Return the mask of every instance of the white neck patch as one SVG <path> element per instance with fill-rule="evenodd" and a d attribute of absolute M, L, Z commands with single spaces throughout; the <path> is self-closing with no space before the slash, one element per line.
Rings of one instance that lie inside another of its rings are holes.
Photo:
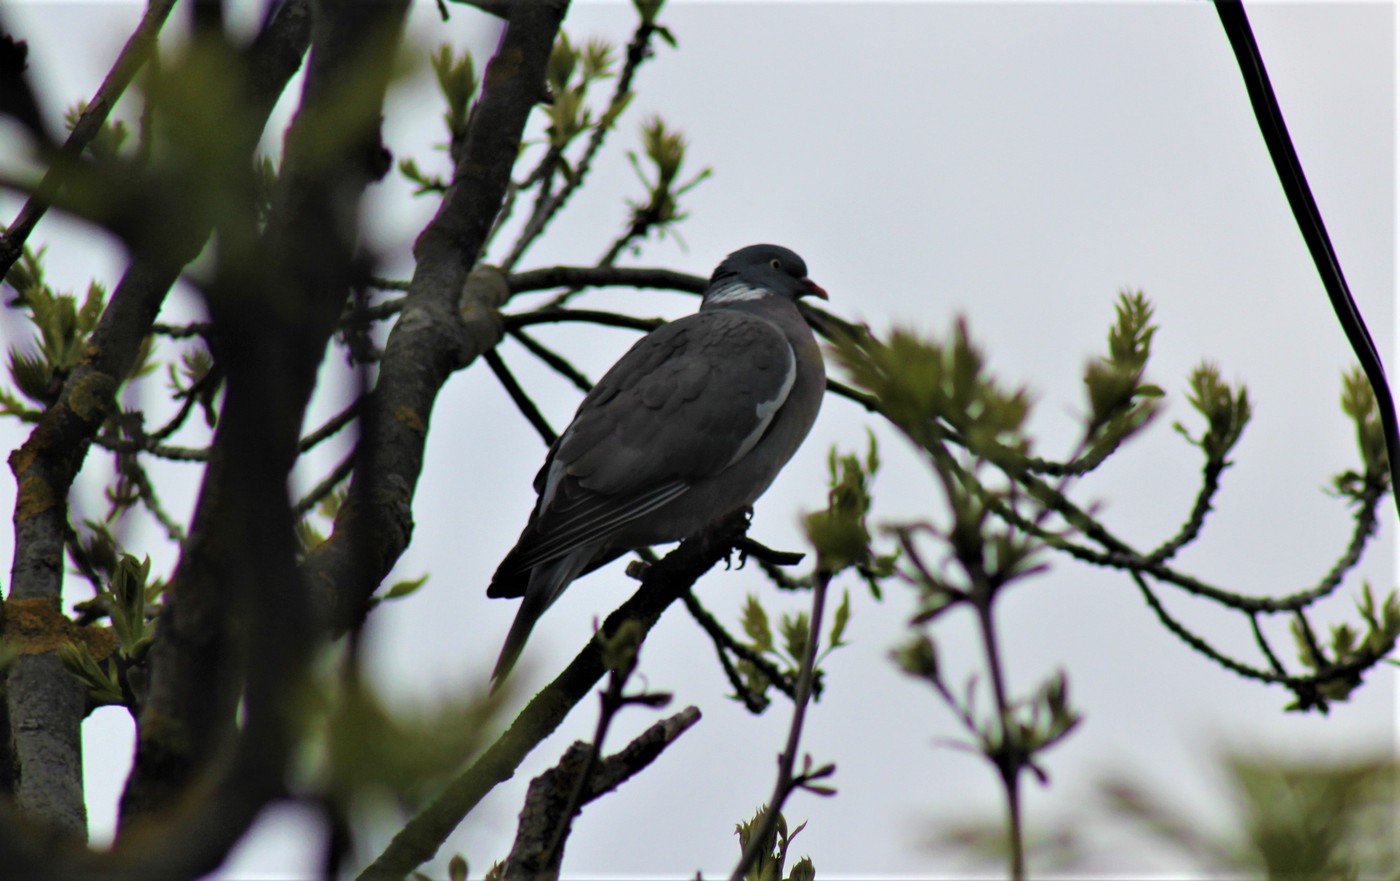
<path fill-rule="evenodd" d="M 761 287 L 755 287 L 739 282 L 731 282 L 707 293 L 704 299 L 707 304 L 723 304 L 747 301 L 754 301 L 773 295 L 769 289 Z"/>

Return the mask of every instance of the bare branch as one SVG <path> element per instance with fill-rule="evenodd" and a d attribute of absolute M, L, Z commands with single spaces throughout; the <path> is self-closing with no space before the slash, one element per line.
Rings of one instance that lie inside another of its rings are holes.
<path fill-rule="evenodd" d="M 100 130 L 122 94 L 154 51 L 159 34 L 176 0 L 151 0 L 138 26 L 124 46 L 106 77 L 81 115 L 41 181 L 35 194 L 27 200 L 14 220 L 0 237 L 0 277 L 4 276 L 23 253 L 24 244 L 62 186 L 65 169 L 73 164 Z"/>
<path fill-rule="evenodd" d="M 407 545 L 412 526 L 410 505 L 422 468 L 426 433 L 435 399 L 447 377 L 496 344 L 501 334 L 496 311 L 509 293 L 487 273 L 478 273 L 474 284 L 467 283 L 504 196 L 527 116 L 543 94 L 544 71 L 566 3 L 527 3 L 511 7 L 509 25 L 485 73 L 483 90 L 469 118 L 467 137 L 450 187 L 436 214 L 415 245 L 416 268 L 401 314 L 388 338 L 374 391 L 368 403 L 362 455 L 332 537 L 305 560 L 302 572 L 314 591 L 316 609 L 337 633 L 345 631 L 364 615 L 367 601 Z M 359 548 L 337 537 L 352 521 L 365 531 Z"/>
<path fill-rule="evenodd" d="M 119 453 L 128 453 L 145 452 L 162 459 L 183 462 L 204 462 L 209 459 L 210 449 L 178 446 L 157 443 L 148 438 L 140 440 L 126 439 L 105 434 L 99 434 L 92 441 L 101 447 Z"/>
<path fill-rule="evenodd" d="M 599 636 L 595 636 L 562 672 L 530 701 L 509 729 L 429 805 L 405 825 L 382 854 L 358 876 L 358 881 L 398 881 L 420 864 L 432 858 L 444 840 L 485 795 L 499 783 L 509 779 L 526 756 L 558 727 L 575 705 L 586 696 L 606 671 Z M 648 632 L 665 610 L 726 554 L 748 526 L 746 513 L 737 511 L 684 543 L 649 568 L 638 590 L 604 621 L 600 636 L 605 639 L 615 634 L 625 621 L 639 621 Z"/>
<path fill-rule="evenodd" d="M 515 294 L 536 291 L 545 291 L 563 287 L 570 288 L 605 287 L 612 286 L 670 290 L 696 294 L 703 293 L 709 282 L 705 278 L 662 268 L 556 266 L 510 274 L 508 278 L 511 292 Z"/>
<path fill-rule="evenodd" d="M 570 322 L 582 322 L 648 332 L 666 323 L 661 319 L 640 318 L 624 314 L 593 310 L 563 309 L 543 309 L 524 313 L 517 313 L 505 316 L 505 328 L 511 330 L 540 324 Z"/>
<path fill-rule="evenodd" d="M 172 339 L 184 339 L 198 337 L 208 337 L 212 331 L 212 326 L 207 322 L 194 322 L 184 325 L 173 325 L 166 323 L 154 323 L 151 327 L 152 333 L 168 337 Z"/>
<path fill-rule="evenodd" d="M 586 394 L 592 389 L 593 383 L 588 377 L 574 367 L 569 361 L 542 344 L 518 327 L 508 332 L 529 351 L 557 372 L 572 382 L 575 387 Z"/>
<path fill-rule="evenodd" d="M 1164 563 L 1197 537 L 1211 508 L 1211 503 L 1220 486 L 1220 476 L 1228 462 L 1214 457 L 1208 457 L 1202 472 L 1202 482 L 1190 515 L 1177 534 L 1147 555 L 1146 559 L 1154 563 Z"/>
<path fill-rule="evenodd" d="M 328 476 L 319 483 L 293 506 L 293 513 L 300 517 L 312 510 L 320 501 L 328 496 L 351 475 L 356 459 L 356 455 L 353 451 L 341 460 Z"/>
<path fill-rule="evenodd" d="M 552 429 L 543 415 L 506 366 L 496 350 L 492 349 L 484 353 L 485 360 L 520 411 L 541 436 L 547 446 L 552 445 L 558 437 L 557 433 Z"/>
<path fill-rule="evenodd" d="M 672 743 L 702 717 L 700 711 L 692 706 L 651 726 L 620 751 L 600 760 L 584 780 L 580 780 L 592 751 L 591 745 L 580 741 L 571 745 L 557 764 L 533 780 L 528 789 L 515 841 L 501 877 L 505 879 L 540 879 L 557 877 L 562 859 L 562 844 L 550 848 L 551 838 L 564 822 L 572 792 L 580 792 L 579 803 L 572 807 L 580 807 L 611 791 L 648 766 Z M 547 853 L 552 859 L 541 860 Z"/>
<path fill-rule="evenodd" d="M 361 409 L 361 400 L 357 399 L 329 420 L 319 428 L 301 439 L 298 446 L 298 451 L 303 453 L 308 451 L 340 431 L 352 422 Z"/>

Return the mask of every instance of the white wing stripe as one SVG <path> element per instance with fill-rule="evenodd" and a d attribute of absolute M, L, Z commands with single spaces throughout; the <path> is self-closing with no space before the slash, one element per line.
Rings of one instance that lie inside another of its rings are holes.
<path fill-rule="evenodd" d="M 789 344 L 784 341 L 784 350 L 787 356 L 784 376 L 779 389 L 772 399 L 759 402 L 756 408 L 757 425 L 744 439 L 725 466 L 726 469 L 748 454 L 757 444 L 769 427 L 775 415 L 787 399 L 795 382 L 797 373 L 795 356 Z"/>

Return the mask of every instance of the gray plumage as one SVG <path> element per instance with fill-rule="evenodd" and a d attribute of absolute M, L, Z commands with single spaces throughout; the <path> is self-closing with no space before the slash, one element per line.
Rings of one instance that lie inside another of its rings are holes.
<path fill-rule="evenodd" d="M 808 278 L 805 263 L 793 251 L 774 245 L 753 245 L 730 254 L 715 270 L 698 312 L 659 327 L 636 343 L 606 374 L 581 403 L 570 425 L 552 446 L 534 484 L 539 499 L 517 543 L 499 566 L 486 593 L 491 597 L 524 597 L 491 678 L 499 685 L 513 667 L 535 622 L 575 578 L 628 550 L 687 538 L 731 511 L 750 505 L 765 491 L 808 434 L 820 407 L 825 386 L 824 362 L 812 332 L 796 308 L 797 298 L 827 294 Z"/>

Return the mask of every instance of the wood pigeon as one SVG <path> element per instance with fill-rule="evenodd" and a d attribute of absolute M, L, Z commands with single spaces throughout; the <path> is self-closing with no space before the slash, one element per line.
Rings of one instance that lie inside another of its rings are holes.
<path fill-rule="evenodd" d="M 824 364 L 818 344 L 795 305 L 800 296 L 828 297 L 824 290 L 808 278 L 805 262 L 788 248 L 761 243 L 733 252 L 714 271 L 698 312 L 663 325 L 639 340 L 603 377 L 581 403 L 570 425 L 552 446 L 533 484 L 539 499 L 517 543 L 500 564 L 486 593 L 490 597 L 524 598 L 491 677 L 498 686 L 512 669 L 536 621 L 574 579 L 630 550 L 689 537 L 725 515 L 752 504 L 767 489 L 807 435 L 819 411 L 825 388 Z"/>

